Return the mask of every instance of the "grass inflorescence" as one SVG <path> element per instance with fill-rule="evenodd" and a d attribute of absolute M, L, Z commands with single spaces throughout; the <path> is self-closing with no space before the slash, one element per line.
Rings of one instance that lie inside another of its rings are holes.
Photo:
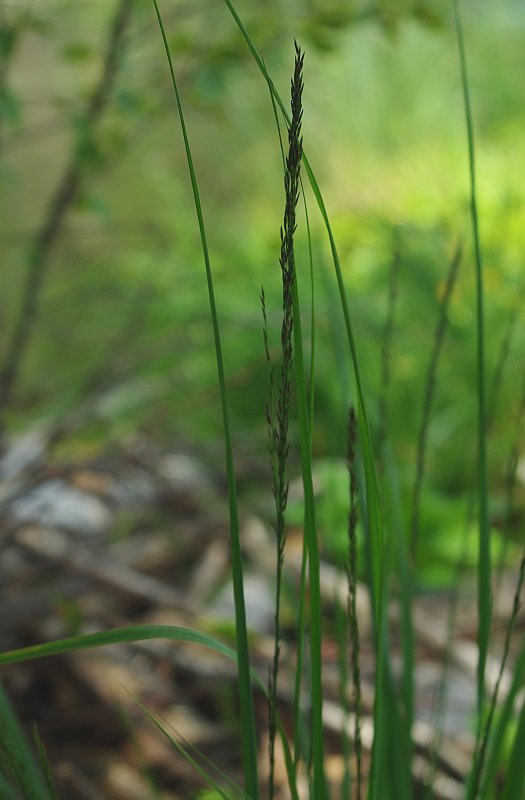
<path fill-rule="evenodd" d="M 273 408 L 273 375 L 270 369 L 269 397 L 266 411 L 272 463 L 273 489 L 276 516 L 275 525 L 277 554 L 276 565 L 276 587 L 274 653 L 269 682 L 269 797 L 274 798 L 275 739 L 276 735 L 276 703 L 280 650 L 280 612 L 286 527 L 286 514 L 289 486 L 287 475 L 287 462 L 289 450 L 288 436 L 292 386 L 294 307 L 293 300 L 296 275 L 294 248 L 294 237 L 296 229 L 296 209 L 299 196 L 299 187 L 302 152 L 301 126 L 302 122 L 302 100 L 303 82 L 302 75 L 304 56 L 296 43 L 294 73 L 291 83 L 291 101 L 292 115 L 288 133 L 288 150 L 284 166 L 285 212 L 280 234 L 281 247 L 279 261 L 281 270 L 282 288 L 281 360 L 277 407 Z M 264 322 L 264 339 L 266 358 L 270 362 L 264 289 L 261 298 Z"/>

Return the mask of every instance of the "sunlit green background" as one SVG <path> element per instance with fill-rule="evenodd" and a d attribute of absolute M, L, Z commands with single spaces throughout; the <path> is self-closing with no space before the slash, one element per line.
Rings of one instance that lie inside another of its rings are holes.
<path fill-rule="evenodd" d="M 0 241 L 3 277 L 0 299 L 0 338 L 4 350 L 17 316 L 32 240 L 47 212 L 52 194 L 76 148 L 82 147 L 82 185 L 53 245 L 29 346 L 4 424 L 15 432 L 74 410 L 103 378 L 107 385 L 92 414 L 63 448 L 80 458 L 138 431 L 170 447 L 178 441 L 220 442 L 221 424 L 204 269 L 182 141 L 166 61 L 151 2 L 136 0 L 109 103 L 93 131 L 82 126 L 83 110 L 102 68 L 107 32 L 117 4 L 108 0 L 1 4 L 0 76 Z M 409 495 L 427 370 L 448 267 L 459 242 L 464 254 L 451 306 L 433 408 L 422 519 L 431 553 L 433 536 L 446 542 L 451 561 L 456 559 L 476 474 L 475 293 L 468 202 L 468 170 L 464 114 L 451 4 L 444 2 L 288 0 L 239 0 L 237 5 L 282 96 L 287 99 L 295 36 L 305 50 L 304 146 L 322 188 L 340 252 L 374 431 L 385 425 L 401 483 Z M 264 283 L 276 362 L 280 303 L 278 253 L 283 201 L 281 154 L 269 93 L 223 1 L 161 2 L 180 85 L 204 208 L 214 273 L 237 448 L 264 458 L 266 450 L 265 389 L 267 378 L 259 294 Z M 462 2 L 477 147 L 479 205 L 486 294 L 488 396 L 492 419 L 488 444 L 493 518 L 502 513 L 509 457 L 523 439 L 519 424 L 523 399 L 523 264 L 525 249 L 525 7 L 519 0 Z M 341 499 L 320 511 L 325 538 L 337 542 L 345 528 L 344 438 L 347 405 L 353 390 L 326 236 L 311 193 L 307 192 L 314 258 L 317 345 L 315 454 L 325 487 Z M 391 268 L 396 252 L 399 258 L 395 323 L 389 342 L 391 380 L 386 392 L 382 384 L 381 363 Z M 302 212 L 296 246 L 307 349 L 311 326 L 308 245 Z M 494 396 L 491 389 L 498 362 L 503 368 Z"/>

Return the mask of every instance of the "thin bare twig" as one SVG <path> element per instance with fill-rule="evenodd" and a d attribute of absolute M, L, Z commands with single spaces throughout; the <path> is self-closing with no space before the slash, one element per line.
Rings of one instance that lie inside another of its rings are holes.
<path fill-rule="evenodd" d="M 41 293 L 49 263 L 49 256 L 59 234 L 66 214 L 77 196 L 81 180 L 83 159 L 81 149 L 76 146 L 59 182 L 47 210 L 46 215 L 30 247 L 27 274 L 13 330 L 7 346 L 0 374 L 0 432 L 3 426 L 5 413 L 10 404 L 37 315 Z M 134 0 L 120 0 L 112 22 L 101 75 L 88 103 L 84 116 L 84 131 L 91 131 L 100 117 L 108 101 L 117 69 L 123 36 L 131 15 Z"/>

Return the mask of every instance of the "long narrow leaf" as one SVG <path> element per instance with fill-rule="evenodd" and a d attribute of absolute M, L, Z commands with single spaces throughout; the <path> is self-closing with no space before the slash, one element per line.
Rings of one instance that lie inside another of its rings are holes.
<path fill-rule="evenodd" d="M 36 723 L 33 723 L 33 740 L 36 751 L 37 763 L 38 763 L 47 789 L 52 800 L 58 800 L 51 767 L 44 744 L 40 736 Z"/>
<path fill-rule="evenodd" d="M 458 0 L 453 0 L 454 17 L 460 64 L 461 81 L 466 124 L 470 187 L 470 205 L 475 263 L 476 289 L 477 380 L 478 414 L 478 492 L 479 536 L 478 585 L 478 646 L 479 650 L 477 676 L 478 686 L 478 740 L 481 732 L 481 724 L 485 692 L 485 670 L 489 644 L 491 621 L 491 571 L 490 532 L 488 516 L 488 494 L 486 452 L 485 354 L 484 337 L 484 302 L 482 261 L 477 203 L 474 132 L 469 91 L 469 85 L 464 40 Z"/>
<path fill-rule="evenodd" d="M 515 663 L 512 683 L 501 709 L 491 735 L 485 767 L 482 780 L 480 793 L 481 797 L 486 797 L 489 787 L 494 785 L 504 746 L 505 735 L 513 719 L 516 699 L 525 682 L 525 640 Z"/>
<path fill-rule="evenodd" d="M 207 783 L 225 800 L 231 800 L 231 796 L 224 791 L 216 780 L 211 775 L 210 770 L 216 771 L 225 783 L 229 783 L 231 788 L 235 791 L 236 795 L 246 798 L 247 797 L 242 791 L 229 777 L 213 764 L 196 748 L 184 739 L 184 743 L 178 740 L 184 738 L 177 733 L 179 739 L 175 738 L 168 729 L 168 725 L 156 714 L 151 711 L 135 697 L 133 697 L 138 706 L 150 720 L 157 729 Z M 195 751 L 198 758 L 204 760 L 208 769 L 204 769 L 199 760 L 192 755 L 191 750 Z"/>
<path fill-rule="evenodd" d="M 232 572 L 236 625 L 236 636 L 238 652 L 239 692 L 246 793 L 255 799 L 259 797 L 257 760 L 256 728 L 250 680 L 250 671 L 243 580 L 243 570 L 238 515 L 232 441 L 219 324 L 215 298 L 214 286 L 199 190 L 171 55 L 157 1 L 153 0 L 169 66 L 182 132 L 197 216 L 205 267 L 214 340 L 224 430 L 230 518 L 230 541 L 232 561 Z"/>
<path fill-rule="evenodd" d="M 121 627 L 94 633 L 75 636 L 0 653 L 0 667 L 63 653 L 117 644 L 138 642 L 156 639 L 164 639 L 179 642 L 196 644 L 207 648 L 227 658 L 236 664 L 238 660 L 236 651 L 208 634 L 189 628 L 165 625 L 137 625 Z M 290 778 L 294 773 L 292 759 L 282 721 L 277 717 L 277 723 L 283 747 L 287 772 Z M 250 672 L 251 679 L 263 693 L 267 697 L 267 686 L 253 668 Z M 292 783 L 290 787 L 292 800 L 299 800 L 296 788 Z"/>
<path fill-rule="evenodd" d="M 19 797 L 19 791 L 26 800 L 51 800 L 51 795 L 48 791 L 43 777 L 38 767 L 37 759 L 30 747 L 3 688 L 0 685 L 0 775 L 13 791 L 15 797 Z M 5 797 L 11 796 L 7 790 Z"/>
<path fill-rule="evenodd" d="M 190 628 L 164 625 L 131 625 L 98 632 L 69 637 L 0 653 L 0 666 L 22 662 L 63 653 L 122 643 L 128 643 L 144 641 L 154 639 L 165 639 L 202 645 L 228 658 L 236 663 L 238 658 L 235 650 L 209 635 Z"/>
<path fill-rule="evenodd" d="M 315 505 L 311 462 L 308 402 L 302 342 L 302 338 L 297 283 L 294 288 L 294 338 L 297 396 L 301 450 L 301 464 L 305 504 L 304 519 L 304 533 L 308 555 L 310 602 L 310 643 L 312 682 L 311 692 L 312 708 L 313 793 L 314 798 L 326 796 L 323 761 L 324 745 L 322 714 L 323 699 L 322 684 L 322 641 L 321 618 L 320 563 L 316 526 Z"/>
<path fill-rule="evenodd" d="M 403 757 L 407 765 L 407 773 L 411 775 L 413 754 L 412 731 L 414 716 L 415 642 L 412 613 L 414 594 L 413 577 L 403 525 L 401 506 L 401 489 L 399 483 L 398 471 L 388 441 L 385 441 L 383 455 L 388 495 L 389 517 L 392 528 L 395 548 L 397 552 L 400 580 L 401 641 L 403 658 L 402 688 L 403 708 L 402 728 L 399 735 L 403 742 Z"/>
<path fill-rule="evenodd" d="M 488 714 L 483 726 L 483 731 L 479 746 L 476 752 L 468 787 L 467 796 L 468 800 L 476 798 L 480 783 L 495 715 L 501 684 L 509 655 L 511 642 L 520 607 L 520 598 L 525 576 L 525 554 L 521 561 L 517 585 L 515 590 L 512 613 L 508 622 L 498 676 L 490 701 Z"/>
<path fill-rule="evenodd" d="M 525 778 L 525 703 L 523 701 L 510 759 L 506 771 L 506 778 L 503 790 L 499 796 L 501 800 L 515 800 L 524 796 Z"/>

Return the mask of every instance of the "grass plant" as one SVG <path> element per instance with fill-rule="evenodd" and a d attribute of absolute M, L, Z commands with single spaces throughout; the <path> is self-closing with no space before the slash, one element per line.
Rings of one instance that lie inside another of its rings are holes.
<path fill-rule="evenodd" d="M 354 735 L 343 739 L 345 762 L 342 796 L 371 800 L 411 800 L 415 795 L 412 733 L 414 720 L 415 644 L 412 616 L 419 535 L 419 512 L 434 386 L 447 320 L 447 314 L 460 260 L 459 247 L 451 262 L 430 358 L 412 489 L 411 521 L 405 529 L 398 470 L 388 440 L 386 394 L 391 374 L 389 345 L 393 332 L 401 261 L 397 243 L 394 249 L 387 319 L 383 334 L 383 401 L 380 424 L 382 492 L 377 479 L 365 387 L 343 273 L 330 220 L 317 179 L 303 149 L 301 129 L 303 110 L 303 52 L 296 43 L 290 113 L 232 0 L 223 0 L 269 89 L 278 128 L 280 114 L 287 129 L 288 151 L 282 148 L 285 203 L 279 256 L 282 290 L 282 318 L 279 332 L 281 354 L 275 398 L 275 373 L 270 362 L 267 416 L 275 507 L 276 551 L 275 638 L 269 685 L 251 668 L 246 619 L 232 429 L 214 280 L 198 180 L 169 43 L 157 0 L 152 0 L 171 76 L 190 179 L 205 271 L 221 405 L 229 502 L 231 561 L 235 605 L 236 649 L 199 630 L 159 625 L 130 626 L 48 642 L 0 654 L 0 666 L 89 648 L 161 638 L 207 648 L 231 660 L 237 666 L 244 787 L 238 786 L 181 736 L 174 737 L 158 715 L 143 709 L 157 729 L 209 784 L 216 796 L 229 799 L 234 796 L 257 800 L 262 796 L 257 750 L 258 726 L 253 703 L 253 690 L 263 693 L 269 705 L 269 798 L 275 798 L 275 742 L 282 744 L 290 797 L 299 800 L 298 773 L 302 765 L 309 777 L 309 800 L 328 800 L 323 711 L 323 614 L 320 579 L 320 548 L 316 518 L 313 459 L 315 332 L 308 367 L 295 247 L 301 167 L 305 172 L 328 237 L 343 322 L 346 356 L 352 365 L 354 401 L 349 416 L 347 454 L 350 490 L 348 532 L 348 630 L 340 634 L 341 701 L 347 712 L 348 685 L 351 674 L 353 686 L 351 707 L 355 715 Z M 511 640 L 516 624 L 525 572 L 525 557 L 521 565 L 502 655 L 499 678 L 487 706 L 485 675 L 491 628 L 491 570 L 487 467 L 487 416 L 485 394 L 484 293 L 476 182 L 474 136 L 464 42 L 458 0 L 452 0 L 466 120 L 476 287 L 476 327 L 478 426 L 478 644 L 476 746 L 464 800 L 494 800 L 505 736 L 511 731 L 512 714 L 525 676 L 525 644 L 517 656 L 511 687 L 498 710 L 501 679 L 508 662 Z M 281 607 L 285 552 L 291 415 L 296 414 L 304 501 L 304 543 L 297 627 L 298 650 L 293 703 L 293 732 L 285 731 L 278 709 L 277 692 L 280 671 Z M 54 800 L 55 794 L 43 747 L 36 737 L 36 757 L 27 743 L 4 693 L 0 690 L 0 793 L 1 797 Z M 357 615 L 358 531 L 363 533 L 375 655 L 374 732 L 369 775 L 365 778 L 361 684 L 361 646 Z M 501 796 L 505 800 L 522 798 L 525 785 L 525 706 L 521 704 Z M 402 679 L 398 682 L 390 654 L 391 633 L 387 614 L 392 580 L 397 577 L 400 586 Z M 300 705 L 307 640 L 308 650 L 311 764 L 300 743 Z M 266 295 L 261 293 L 265 358 L 272 362 Z M 304 190 L 312 288 L 310 315 L 314 324 L 314 276 L 309 217 Z M 345 660 L 348 642 L 351 650 L 350 669 Z"/>
<path fill-rule="evenodd" d="M 224 431 L 228 485 L 233 588 L 234 594 L 236 626 L 236 635 L 239 669 L 239 693 L 241 713 L 241 735 L 244 754 L 245 788 L 247 794 L 257 800 L 259 793 L 256 742 L 256 731 L 250 675 L 248 645 L 243 580 L 243 571 L 240 538 L 232 438 L 219 324 L 212 272 L 199 190 L 179 92 L 169 45 L 157 1 L 153 0 L 156 13 L 169 66 L 185 148 L 200 235 L 202 251 L 204 259 L 216 358 Z"/>

